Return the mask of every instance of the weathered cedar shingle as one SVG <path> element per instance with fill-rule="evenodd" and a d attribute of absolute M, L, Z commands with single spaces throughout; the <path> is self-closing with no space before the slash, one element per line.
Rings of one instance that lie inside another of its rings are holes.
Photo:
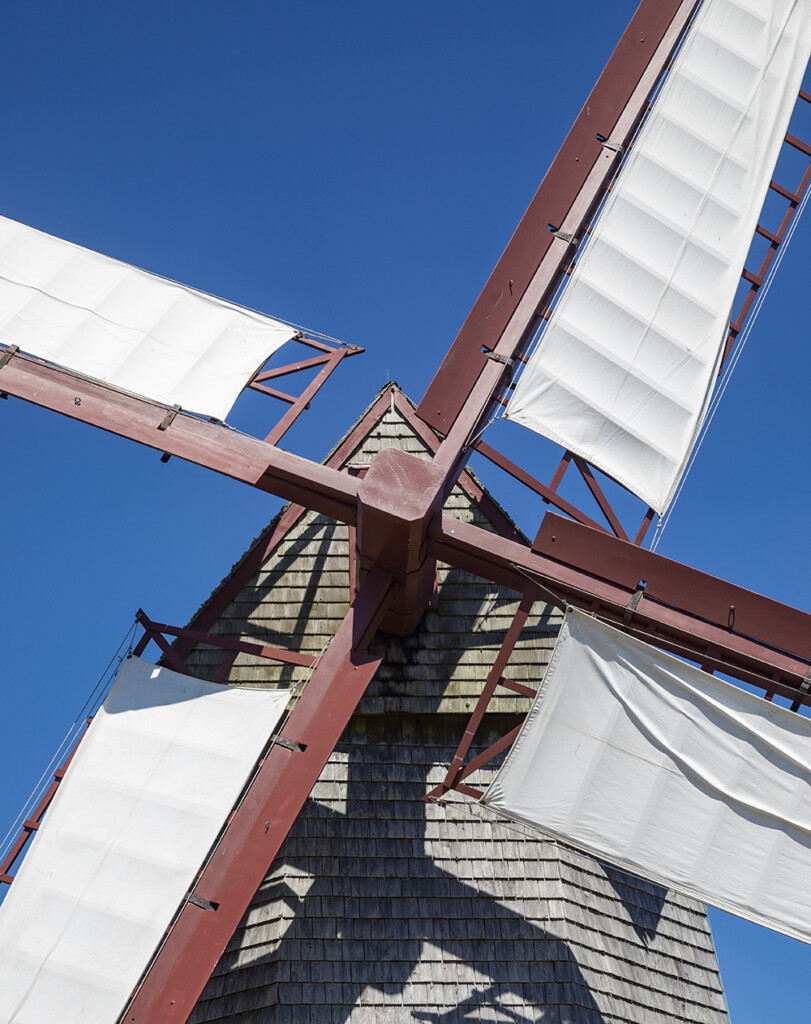
<path fill-rule="evenodd" d="M 508 1019 L 556 1024 L 721 1024 L 728 1019 L 703 906 L 610 867 L 453 795 L 434 805 L 420 798 L 442 778 L 519 600 L 517 594 L 449 568 L 439 568 L 439 607 L 428 611 L 414 637 L 375 637 L 372 648 L 384 662 L 204 992 L 191 1021 L 237 1024 L 353 1024 Z M 221 617 L 213 631 L 315 653 L 331 638 L 349 603 L 347 528 L 311 513 L 292 529 Z M 505 673 L 516 680 L 538 683 L 547 662 L 559 620 L 555 611 L 536 606 Z M 427 447 L 396 408 L 391 408 L 349 461 L 368 462 L 375 451 L 393 444 L 427 457 Z M 304 670 L 239 655 L 229 681 L 289 685 L 304 678 Z M 504 733 L 528 707 L 526 697 L 500 695 L 487 724 L 493 738 Z M 188 660 L 201 675 L 214 675 L 223 655 L 202 646 Z M 453 514 L 486 525 L 483 514 L 457 486 L 452 497 Z M 493 769 L 474 777 L 484 786 Z"/>

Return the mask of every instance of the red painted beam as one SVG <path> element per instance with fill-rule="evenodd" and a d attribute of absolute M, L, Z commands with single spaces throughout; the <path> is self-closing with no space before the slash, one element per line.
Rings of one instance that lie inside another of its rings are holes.
<path fill-rule="evenodd" d="M 194 646 L 201 644 L 222 648 L 238 653 L 244 653 L 302 667 L 312 667 L 316 660 L 314 656 L 266 645 L 258 644 L 228 636 L 217 635 L 185 627 L 177 627 L 152 621 L 140 608 L 136 615 L 136 619 L 153 639 L 156 633 L 183 639 L 191 643 L 180 652 L 176 644 L 173 649 L 175 655 L 182 658 Z"/>
<path fill-rule="evenodd" d="M 391 586 L 391 575 L 379 569 L 368 574 L 354 602 L 281 730 L 281 735 L 300 750 L 274 743 L 195 887 L 194 894 L 204 906 L 186 902 L 122 1020 L 132 1024 L 184 1024 L 264 877 L 381 660 L 362 654 L 386 609 Z"/>
<path fill-rule="evenodd" d="M 358 481 L 335 469 L 320 465 L 229 429 L 222 424 L 179 413 L 165 430 L 158 429 L 167 413 L 165 407 L 16 353 L 0 370 L 0 391 L 17 397 L 197 464 L 320 512 L 340 521 L 355 524 L 356 518 Z"/>
<path fill-rule="evenodd" d="M 485 442 L 480 439 L 472 446 L 477 452 L 514 478 L 536 493 L 545 501 L 555 506 L 577 521 L 607 533 L 602 527 L 583 513 L 579 509 L 556 493 L 556 489 L 571 458 L 571 453 L 566 453 L 559 466 L 550 485 L 544 485 L 512 461 Z"/>
<path fill-rule="evenodd" d="M 591 467 L 588 462 L 574 454 L 573 460 L 582 477 L 607 520 L 615 536 L 623 540 L 629 539 L 593 474 Z"/>
<path fill-rule="evenodd" d="M 623 624 L 628 605 L 641 579 L 648 584 L 632 618 L 633 629 L 646 640 L 726 672 L 742 680 L 793 698 L 811 663 L 811 615 L 565 519 L 548 512 L 541 529 L 537 550 L 490 534 L 444 514 L 436 516 L 429 529 L 428 550 L 436 559 L 522 592 L 531 578 L 575 606 L 600 612 L 601 616 Z"/>
<path fill-rule="evenodd" d="M 257 384 L 265 382 L 272 379 L 276 379 L 308 369 L 323 365 L 329 359 L 329 355 L 321 355 L 267 370 L 261 371 L 255 375 L 248 386 L 252 387 Z"/>
<path fill-rule="evenodd" d="M 715 623 L 744 636 L 760 638 L 771 647 L 811 661 L 811 615 L 649 551 L 586 529 L 564 518 L 550 514 L 545 518 L 532 549 L 576 569 L 587 570 L 596 577 L 610 580 L 631 591 L 644 579 L 646 586 L 638 611 L 656 601 L 677 608 L 688 609 L 692 615 L 709 623 Z"/>
<path fill-rule="evenodd" d="M 485 350 L 493 350 L 522 301 L 545 256 L 557 242 L 559 269 L 570 255 L 570 247 L 555 237 L 549 226 L 560 230 L 592 171 L 606 156 L 598 135 L 624 146 L 642 115 L 649 93 L 697 3 L 693 0 L 642 0 L 522 219 L 418 407 L 420 418 L 445 435 L 449 432 L 488 361 Z M 608 162 L 581 214 L 584 220 L 602 191 L 614 165 Z M 615 138 L 616 128 L 633 97 L 635 108 L 622 129 L 622 138 Z M 637 87 L 646 78 L 650 84 L 636 97 Z M 543 300 L 540 295 L 533 308 L 538 309 Z"/>
<path fill-rule="evenodd" d="M 268 434 L 265 439 L 268 444 L 276 445 L 290 428 L 299 416 L 306 408 L 345 356 L 355 354 L 347 349 L 336 349 L 327 357 L 321 370 L 299 396 L 292 401 L 291 407 Z"/>
<path fill-rule="evenodd" d="M 449 767 L 444 781 L 430 792 L 424 799 L 436 798 L 451 788 L 459 781 L 464 761 L 498 685 L 504 683 L 503 674 L 537 598 L 538 594 L 537 587 L 529 583 L 494 662 L 487 676 L 486 681 L 453 759 Z"/>
<path fill-rule="evenodd" d="M 480 347 L 491 349 L 471 386 L 461 366 L 456 373 L 445 374 L 444 394 L 455 410 L 452 426 L 439 428 L 448 431 L 434 460 L 446 474 L 446 496 L 469 456 L 471 441 L 476 438 L 498 404 L 499 392 L 511 374 L 511 362 L 522 353 L 531 338 L 550 297 L 571 257 L 570 235 L 582 233 L 616 169 L 620 154 L 612 146 L 626 146 L 646 107 L 649 94 L 671 54 L 695 6 L 694 0 L 682 0 L 677 13 L 663 35 L 659 45 L 612 129 L 597 131 L 610 137 L 612 147 L 602 149 L 579 192 L 575 195 L 557 234 L 552 234 L 553 239 L 500 335 L 495 335 Z M 643 5 L 653 17 L 651 0 L 643 0 Z M 673 0 L 660 3 L 661 9 L 671 8 Z M 610 64 L 614 73 L 621 74 L 622 67 Z M 471 351 L 469 365 L 475 365 L 476 355 Z M 419 410 L 429 411 L 424 397 Z M 446 370 L 444 362 L 438 377 Z"/>

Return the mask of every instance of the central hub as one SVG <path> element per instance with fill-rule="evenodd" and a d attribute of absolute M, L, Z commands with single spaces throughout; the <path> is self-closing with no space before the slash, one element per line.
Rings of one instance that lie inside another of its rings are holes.
<path fill-rule="evenodd" d="M 394 576 L 396 588 L 390 610 L 381 627 L 387 632 L 403 635 L 412 632 L 427 606 L 434 588 L 436 564 L 426 553 L 427 529 L 442 497 L 444 474 L 431 462 L 396 448 L 388 448 L 376 453 L 359 487 L 358 502 L 357 542 L 359 572 L 364 573 L 376 565 L 386 569 Z"/>

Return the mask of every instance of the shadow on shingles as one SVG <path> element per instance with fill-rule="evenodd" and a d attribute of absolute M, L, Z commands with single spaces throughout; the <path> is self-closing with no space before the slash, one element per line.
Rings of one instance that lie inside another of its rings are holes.
<path fill-rule="evenodd" d="M 371 750 L 359 761 L 349 759 L 345 813 L 309 800 L 286 842 L 303 840 L 308 851 L 302 860 L 281 850 L 276 864 L 286 861 L 314 878 L 303 900 L 284 882 L 272 895 L 294 912 L 280 939 L 253 955 L 234 952 L 232 969 L 266 967 L 266 986 L 296 981 L 308 986 L 321 982 L 334 969 L 333 986 L 341 996 L 317 1005 L 318 1024 L 346 1024 L 367 990 L 376 990 L 391 1001 L 389 1009 L 403 1020 L 433 1021 L 440 1024 L 486 1019 L 528 1024 L 552 1006 L 570 1014 L 571 1024 L 605 1024 L 569 944 L 485 892 L 440 867 L 426 850 L 426 805 L 420 801 L 426 791 L 429 765 L 405 782 L 390 783 L 398 792 L 383 800 L 390 752 L 385 742 L 374 744 L 384 756 L 378 765 Z M 488 617 L 516 600 L 508 590 L 480 602 L 470 601 L 465 609 L 470 629 L 456 623 L 451 644 L 437 646 L 436 681 L 421 699 L 428 713 L 442 700 L 443 680 L 451 679 L 463 650 L 473 647 L 490 648 L 494 657 L 505 631 L 487 629 Z M 422 621 L 416 635 L 406 638 L 377 637 L 369 652 L 380 646 L 398 680 L 387 680 L 384 668 L 369 690 L 410 689 L 408 668 L 428 633 L 442 632 L 443 602 L 440 591 L 440 610 Z M 436 982 L 447 1000 L 432 1007 L 405 1004 L 415 971 L 433 957 L 429 946 L 446 956 L 447 984 Z M 324 938 L 325 958 L 309 963 L 295 952 L 314 938 L 309 916 L 333 927 L 332 937 Z M 528 622 L 527 635 L 548 636 L 553 630 L 546 608 Z M 291 566 L 301 546 L 316 539 L 308 529 L 276 569 Z M 342 859 L 353 855 L 365 865 L 361 876 L 342 874 Z M 393 870 L 393 860 L 408 858 L 408 876 Z M 315 596 L 320 568 L 314 565 L 308 590 Z M 452 569 L 445 583 L 468 581 L 466 576 Z M 318 540 L 325 552 L 332 538 L 329 531 Z M 405 900 L 414 909 L 406 919 L 400 911 Z M 273 583 L 259 592 L 256 603 L 261 605 Z M 206 1020 L 202 1004 L 191 1019 Z M 300 611 L 302 627 L 311 610 Z M 266 1008 L 268 1024 L 274 1019 L 274 1010 Z"/>
<path fill-rule="evenodd" d="M 652 942 L 656 935 L 665 901 L 669 891 L 664 887 L 635 875 L 605 861 L 598 861 L 601 867 L 627 912 L 632 925 L 640 941 L 647 946 Z M 644 900 L 645 906 L 640 903 Z"/>
<path fill-rule="evenodd" d="M 411 1010 L 413 1019 L 434 1024 L 461 1024 L 466 1021 L 482 1021 L 481 1013 L 483 1009 L 492 1009 L 500 1015 L 493 1020 L 506 1021 L 513 1021 L 517 1024 L 533 1024 L 533 1019 L 514 1009 L 499 1002 L 497 989 L 492 986 L 486 989 L 475 989 L 468 997 L 451 1010 L 442 1012 Z"/>
<path fill-rule="evenodd" d="M 426 805 L 419 800 L 427 787 L 428 764 L 422 766 L 421 778 L 397 783 L 397 798 L 375 800 L 370 821 L 370 788 L 382 785 L 368 777 L 383 766 L 371 763 L 375 753 L 389 760 L 387 744 L 375 743 L 371 758 L 349 761 L 345 813 L 309 800 L 288 839 L 310 851 L 303 858 L 280 851 L 278 861 L 315 876 L 304 898 L 297 896 L 283 880 L 277 889 L 272 882 L 265 893 L 284 902 L 294 914 L 277 944 L 247 960 L 245 952 L 232 954 L 236 970 L 266 966 L 266 986 L 298 980 L 309 991 L 311 986 L 331 982 L 341 998 L 318 1004 L 318 1024 L 347 1024 L 370 989 L 380 992 L 399 1021 L 416 1020 L 446 1024 L 485 1020 L 526 1024 L 542 1020 L 546 1007 L 568 1013 L 569 1024 L 606 1024 L 569 943 L 505 905 L 504 897 L 496 898 L 438 866 L 426 844 Z M 332 937 L 323 939 L 323 955 L 316 961 L 304 960 L 300 950 L 314 939 L 309 914 L 317 925 L 332 922 Z M 435 1006 L 417 1002 L 427 962 L 446 974 L 435 982 Z M 342 870 L 350 860 L 363 862 L 363 872 Z M 399 872 L 394 862 L 407 857 L 408 875 Z M 268 1007 L 268 1024 L 273 1024 L 273 1011 Z M 403 917 L 404 900 L 411 916 Z M 441 950 L 443 963 L 432 958 Z"/>

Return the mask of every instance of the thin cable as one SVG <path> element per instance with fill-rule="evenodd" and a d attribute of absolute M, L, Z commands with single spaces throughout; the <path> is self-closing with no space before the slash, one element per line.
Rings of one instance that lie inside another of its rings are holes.
<path fill-rule="evenodd" d="M 650 546 L 650 551 L 655 551 L 690 472 L 716 413 L 746 344 L 759 315 L 766 297 L 771 287 L 779 267 L 788 249 L 794 234 L 811 196 L 811 185 L 808 186 L 788 227 L 783 241 L 779 247 L 775 259 L 770 268 L 767 278 L 759 292 L 751 314 L 737 343 L 722 376 L 721 383 L 712 397 L 696 443 L 693 449 L 672 501 L 665 515 L 660 519 Z"/>
<path fill-rule="evenodd" d="M 120 653 L 125 646 L 130 650 L 137 625 L 134 621 L 106 666 L 74 721 L 68 730 L 17 816 L 0 843 L 0 860 L 5 856 L 16 838 L 22 823 L 42 796 L 55 770 L 64 758 L 65 751 L 70 745 L 72 740 L 85 724 L 86 718 L 97 710 L 109 686 L 112 667 L 117 658 L 119 664 L 126 655 Z"/>
<path fill-rule="evenodd" d="M 480 438 L 486 429 L 499 417 L 499 413 L 497 411 L 482 428 L 466 441 L 463 447 L 463 451 L 473 447 Z"/>
<path fill-rule="evenodd" d="M 117 671 L 118 667 L 124 659 L 132 650 L 134 637 L 138 627 L 138 621 L 134 620 L 130 628 L 114 654 L 111 658 L 94 689 L 86 701 L 76 721 L 96 712 L 106 693 L 112 676 Z M 124 654 L 120 653 L 126 645 L 126 650 Z M 113 665 L 116 661 L 115 669 L 111 672 Z"/>
<path fill-rule="evenodd" d="M 541 583 L 539 579 L 546 579 L 546 578 L 515 563 L 511 563 L 511 567 L 525 577 L 537 588 L 539 592 L 546 600 L 565 614 L 569 606 L 567 602 L 546 585 Z"/>
<path fill-rule="evenodd" d="M 54 772 L 54 765 L 59 763 L 64 751 L 76 729 L 75 721 L 70 727 L 40 778 L 0 843 L 0 859 L 4 858 L 11 846 L 12 842 L 16 837 L 22 823 L 27 817 L 29 811 L 40 798 L 45 788 L 44 784 Z"/>

